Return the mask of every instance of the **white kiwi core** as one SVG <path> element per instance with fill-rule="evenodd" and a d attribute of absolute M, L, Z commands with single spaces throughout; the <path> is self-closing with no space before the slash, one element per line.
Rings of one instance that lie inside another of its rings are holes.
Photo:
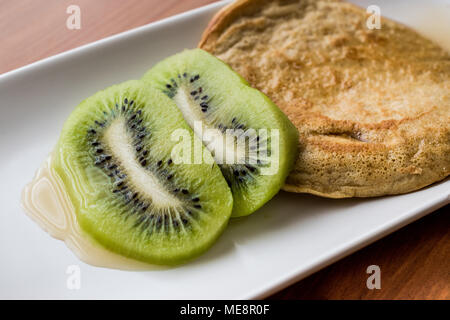
<path fill-rule="evenodd" d="M 151 200 L 153 206 L 161 208 L 174 207 L 182 207 L 181 201 L 168 191 L 166 187 L 161 182 L 158 177 L 154 175 L 151 171 L 147 170 L 137 161 L 132 139 L 127 129 L 126 120 L 120 117 L 113 121 L 104 134 L 103 139 L 112 151 L 116 158 L 122 165 L 123 169 L 129 178 L 130 182 L 134 185 L 134 189 L 139 192 L 147 198 Z"/>
<path fill-rule="evenodd" d="M 197 137 L 199 137 L 205 144 L 205 145 L 213 155 L 216 162 L 220 164 L 225 163 L 230 164 L 241 163 L 245 163 L 246 152 L 245 145 L 237 144 L 234 136 L 228 133 L 224 133 L 216 128 L 208 122 L 204 114 L 196 101 L 191 96 L 187 89 L 182 86 L 181 85 L 174 97 L 174 101 L 182 113 L 184 118 L 188 124 L 193 130 Z M 196 123 L 202 124 L 197 126 Z"/>

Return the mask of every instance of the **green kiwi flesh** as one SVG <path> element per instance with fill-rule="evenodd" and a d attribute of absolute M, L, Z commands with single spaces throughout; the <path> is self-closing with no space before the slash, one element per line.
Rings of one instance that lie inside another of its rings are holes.
<path fill-rule="evenodd" d="M 172 265 L 182 263 L 200 254 L 212 245 L 226 226 L 232 211 L 233 201 L 231 192 L 217 165 L 175 163 L 171 157 L 172 151 L 177 142 L 171 139 L 172 131 L 179 129 L 186 130 L 192 139 L 196 138 L 173 101 L 159 91 L 150 89 L 144 82 L 132 80 L 106 89 L 83 101 L 73 112 L 65 123 L 55 151 L 54 169 L 64 184 L 73 205 L 82 230 L 108 249 L 129 257 L 154 264 Z M 214 163 L 212 156 L 205 148 L 205 155 Z"/>
<path fill-rule="evenodd" d="M 222 61 L 201 49 L 186 50 L 164 60 L 147 72 L 142 79 L 165 94 L 175 102 L 188 123 L 212 153 L 232 191 L 234 200 L 233 217 L 249 215 L 259 208 L 274 196 L 282 186 L 297 157 L 298 133 L 295 127 L 275 104 L 261 92 L 249 86 L 247 82 Z M 199 127 L 202 133 L 207 129 L 217 130 L 218 134 L 217 140 L 222 140 L 220 147 L 199 133 Z M 224 160 L 231 149 L 241 158 L 233 163 Z M 247 144 L 238 144 L 238 138 L 247 139 Z M 230 144 L 223 142 L 229 137 L 236 140 Z M 271 134 L 278 132 L 278 137 Z M 266 134 L 260 134 L 263 130 Z"/>

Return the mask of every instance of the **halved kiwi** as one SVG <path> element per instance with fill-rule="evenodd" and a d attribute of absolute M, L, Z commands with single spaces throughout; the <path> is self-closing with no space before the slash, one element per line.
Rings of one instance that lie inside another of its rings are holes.
<path fill-rule="evenodd" d="M 200 49 L 185 51 L 163 60 L 146 73 L 142 79 L 173 100 L 181 111 L 186 121 L 190 125 L 212 153 L 232 191 L 234 199 L 233 217 L 251 214 L 274 196 L 282 186 L 297 157 L 298 133 L 295 127 L 273 102 L 261 92 L 250 87 L 247 82 L 222 61 Z M 235 160 L 228 161 L 229 154 Z M 206 131 L 212 132 L 205 136 Z"/>
<path fill-rule="evenodd" d="M 62 180 L 73 203 L 81 228 L 104 246 L 123 255 L 155 264 L 174 264 L 183 262 L 198 255 L 210 247 L 226 226 L 232 211 L 232 194 L 218 167 L 210 164 L 176 164 L 171 155 L 177 141 L 172 141 L 171 136 L 176 129 L 183 129 L 192 139 L 196 139 L 172 100 L 159 91 L 150 89 L 141 81 L 130 81 L 106 89 L 83 101 L 73 112 L 65 124 L 55 151 L 54 168 Z M 205 157 L 213 159 L 205 149 Z"/>

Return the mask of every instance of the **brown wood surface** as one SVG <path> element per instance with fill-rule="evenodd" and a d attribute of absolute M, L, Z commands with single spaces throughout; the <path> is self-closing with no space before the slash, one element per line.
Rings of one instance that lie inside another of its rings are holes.
<path fill-rule="evenodd" d="M 274 299 L 450 299 L 450 226 L 449 205 L 338 262 L 270 297 Z M 214 2 L 213 0 L 51 0 L 0 0 L 0 74 L 44 58 L 105 37 L 133 28 L 191 9 Z M 366 267 L 373 264 L 381 267 L 381 290 L 369 290 L 366 286 Z M 73 3 L 81 8 L 81 30 L 67 30 L 66 25 L 67 14 L 65 9 Z"/>

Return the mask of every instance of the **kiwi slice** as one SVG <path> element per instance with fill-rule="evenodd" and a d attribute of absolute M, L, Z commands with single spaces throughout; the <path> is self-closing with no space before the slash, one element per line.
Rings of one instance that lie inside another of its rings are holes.
<path fill-rule="evenodd" d="M 159 91 L 150 89 L 142 81 L 130 81 L 106 89 L 83 101 L 73 112 L 64 125 L 55 153 L 54 169 L 63 182 L 75 209 L 81 228 L 101 244 L 113 251 L 129 257 L 155 264 L 178 264 L 198 255 L 210 247 L 226 226 L 232 211 L 233 201 L 231 192 L 217 165 L 175 163 L 171 154 L 178 141 L 172 141 L 171 134 L 180 128 L 192 138 L 196 139 L 192 131 L 187 125 L 173 101 Z M 210 153 L 205 149 L 205 157 L 213 159 Z"/>
<path fill-rule="evenodd" d="M 175 102 L 187 122 L 212 153 L 232 191 L 234 200 L 233 217 L 244 216 L 252 213 L 273 197 L 282 186 L 297 157 L 298 133 L 296 128 L 273 102 L 261 92 L 249 86 L 247 82 L 222 61 L 201 49 L 185 51 L 163 60 L 146 73 L 142 79 L 165 94 Z M 235 161 L 228 161 L 231 157 Z"/>

